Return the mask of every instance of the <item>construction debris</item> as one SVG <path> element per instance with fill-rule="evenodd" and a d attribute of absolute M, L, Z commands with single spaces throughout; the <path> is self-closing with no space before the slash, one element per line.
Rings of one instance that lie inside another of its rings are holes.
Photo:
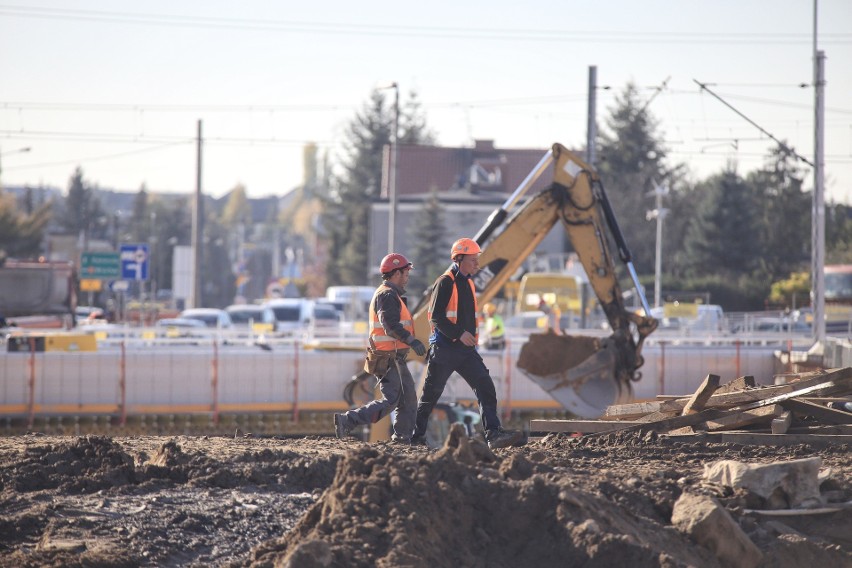
<path fill-rule="evenodd" d="M 785 383 L 768 386 L 757 386 L 752 376 L 741 377 L 721 386 L 719 376 L 708 374 L 692 395 L 679 397 L 661 396 L 654 400 L 607 407 L 604 417 L 597 420 L 532 420 L 530 426 L 532 432 L 571 432 L 590 435 L 602 435 L 615 431 L 664 434 L 673 436 L 718 435 L 725 433 L 725 440 L 744 444 L 831 443 L 852 443 L 852 413 L 845 410 L 847 403 L 852 402 L 852 367 L 846 368 L 785 375 L 779 378 Z"/>

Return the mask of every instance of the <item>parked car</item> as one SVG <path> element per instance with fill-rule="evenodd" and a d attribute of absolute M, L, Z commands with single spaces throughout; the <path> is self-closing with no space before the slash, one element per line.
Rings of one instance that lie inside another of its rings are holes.
<path fill-rule="evenodd" d="M 181 311 L 178 318 L 199 320 L 204 323 L 207 328 L 229 329 L 233 327 L 233 323 L 230 316 L 225 310 L 212 308 L 192 308 Z"/>
<path fill-rule="evenodd" d="M 204 337 L 208 335 L 208 329 L 205 323 L 201 319 L 183 318 L 162 318 L 156 321 L 155 326 L 159 330 L 158 336 L 174 338 L 181 337 Z"/>
<path fill-rule="evenodd" d="M 337 327 L 341 319 L 341 314 L 333 304 L 322 301 L 313 302 L 313 306 L 310 323 L 318 327 Z"/>
<path fill-rule="evenodd" d="M 251 325 L 253 331 L 276 331 L 277 327 L 277 322 L 274 311 L 268 305 L 248 304 L 235 304 L 225 308 L 232 321 L 234 327 L 238 329 L 248 329 Z"/>
<path fill-rule="evenodd" d="M 78 321 L 88 320 L 105 319 L 106 315 L 104 309 L 94 306 L 77 306 L 75 309 L 75 316 Z"/>
<path fill-rule="evenodd" d="M 339 326 L 340 318 L 337 311 L 333 305 L 304 298 L 286 298 L 270 300 L 265 304 L 274 312 L 276 318 L 278 331 L 291 334 L 301 330 L 307 330 L 312 327 L 317 328 L 335 328 Z"/>
<path fill-rule="evenodd" d="M 719 333 L 727 329 L 723 310 L 720 305 L 706 304 L 684 304 L 680 305 L 676 304 L 651 309 L 651 316 L 659 321 L 659 331 L 668 330 L 688 332 L 696 332 Z"/>
<path fill-rule="evenodd" d="M 269 307 L 274 313 L 277 323 L 277 331 L 287 334 L 293 334 L 299 330 L 306 327 L 310 320 L 312 309 L 312 305 L 310 301 L 304 298 L 283 298 L 270 300 L 263 305 Z"/>

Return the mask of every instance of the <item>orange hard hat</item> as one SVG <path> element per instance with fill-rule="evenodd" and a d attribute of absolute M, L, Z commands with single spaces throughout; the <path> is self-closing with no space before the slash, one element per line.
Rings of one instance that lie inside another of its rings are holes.
<path fill-rule="evenodd" d="M 460 255 L 475 254 L 481 253 L 481 248 L 473 239 L 467 238 L 460 238 L 452 245 L 451 252 L 451 259 L 455 260 L 456 256 Z"/>
<path fill-rule="evenodd" d="M 408 267 L 414 268 L 412 263 L 403 255 L 398 253 L 390 253 L 383 258 L 380 265 L 380 272 L 383 274 L 387 274 L 397 269 L 402 269 Z"/>

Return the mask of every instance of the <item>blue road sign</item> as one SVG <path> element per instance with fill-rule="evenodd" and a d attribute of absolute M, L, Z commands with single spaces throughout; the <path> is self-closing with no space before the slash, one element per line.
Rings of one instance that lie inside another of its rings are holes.
<path fill-rule="evenodd" d="M 142 243 L 138 244 L 122 244 L 120 250 L 121 272 L 121 278 L 125 280 L 133 280 L 137 281 L 148 280 L 149 268 L 149 249 L 148 244 Z"/>

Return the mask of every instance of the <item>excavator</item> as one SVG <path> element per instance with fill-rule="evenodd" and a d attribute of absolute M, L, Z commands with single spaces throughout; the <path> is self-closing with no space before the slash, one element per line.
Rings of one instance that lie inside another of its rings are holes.
<path fill-rule="evenodd" d="M 551 332 L 532 334 L 522 348 L 516 365 L 521 371 L 573 414 L 585 418 L 599 417 L 609 405 L 626 402 L 632 398 L 632 383 L 641 378 L 640 368 L 644 362 L 641 353 L 644 339 L 658 327 L 639 283 L 631 257 L 600 179 L 594 169 L 557 142 L 506 201 L 494 211 L 473 239 L 481 246 L 480 270 L 475 276 L 478 304 L 482 306 L 496 295 L 557 223 L 561 222 L 581 263 L 612 331 L 610 337 L 559 335 Z M 626 266 L 642 304 L 643 314 L 626 309 L 609 243 L 609 235 L 616 245 L 619 258 Z M 412 311 L 416 337 L 427 344 L 430 327 L 427 317 L 428 297 L 424 297 Z M 552 163 L 553 179 L 551 184 L 512 211 L 527 191 Z"/>

